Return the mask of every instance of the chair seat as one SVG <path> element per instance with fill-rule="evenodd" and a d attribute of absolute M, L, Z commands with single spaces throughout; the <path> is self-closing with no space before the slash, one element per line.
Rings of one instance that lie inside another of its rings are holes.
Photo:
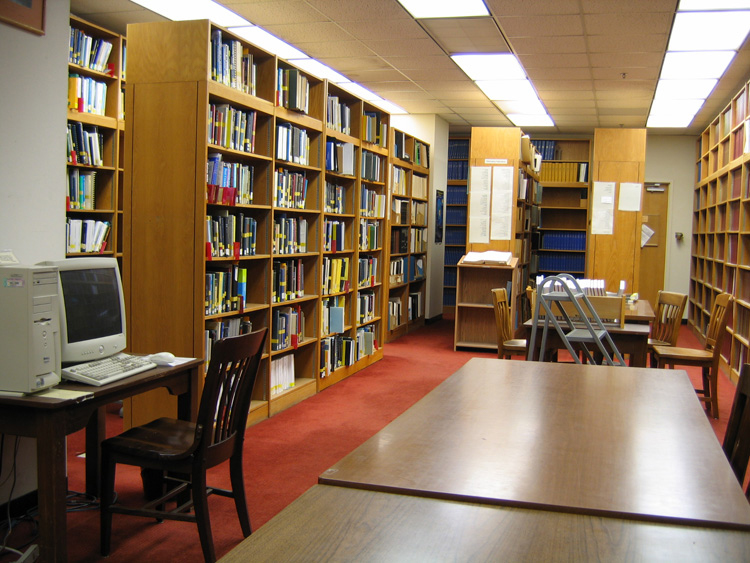
<path fill-rule="evenodd" d="M 111 451 L 127 455 L 134 455 L 145 458 L 162 460 L 177 459 L 188 456 L 193 450 L 193 446 L 196 440 L 196 424 L 192 422 L 168 418 L 160 418 L 141 426 L 132 428 L 117 436 L 108 439 L 105 444 Z"/>
<path fill-rule="evenodd" d="M 649 338 L 648 341 L 648 345 L 649 347 L 662 346 L 672 347 L 670 342 L 665 341 L 656 339 Z"/>
<path fill-rule="evenodd" d="M 506 350 L 521 352 L 526 352 L 527 347 L 527 343 L 525 339 L 511 339 L 503 342 L 503 349 Z"/>
<path fill-rule="evenodd" d="M 672 360 L 677 361 L 682 365 L 707 365 L 712 363 L 713 359 L 713 353 L 707 350 L 667 346 L 654 346 L 653 351 L 659 359 L 660 363 L 668 363 Z"/>

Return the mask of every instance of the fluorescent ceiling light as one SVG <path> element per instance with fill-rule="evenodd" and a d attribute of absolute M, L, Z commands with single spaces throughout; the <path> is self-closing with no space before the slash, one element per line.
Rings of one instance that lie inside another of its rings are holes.
<path fill-rule="evenodd" d="M 521 127 L 527 126 L 544 127 L 546 126 L 553 127 L 554 123 L 548 114 L 540 115 L 512 114 L 507 114 L 506 117 L 515 125 Z"/>
<path fill-rule="evenodd" d="M 477 81 L 476 84 L 485 94 L 492 101 L 537 99 L 536 93 L 528 80 L 497 80 L 493 81 Z"/>
<path fill-rule="evenodd" d="M 231 31 L 260 47 L 284 59 L 300 59 L 309 58 L 306 54 L 281 40 L 259 27 L 255 26 L 246 26 L 244 27 L 232 27 Z"/>
<path fill-rule="evenodd" d="M 653 114 L 648 117 L 647 123 L 647 127 L 652 128 L 683 128 L 688 127 L 694 118 L 694 114 L 682 115 L 653 115 Z"/>
<path fill-rule="evenodd" d="M 208 19 L 217 24 L 225 27 L 249 25 L 248 21 L 225 7 L 211 0 L 182 0 L 178 2 L 171 0 L 132 0 L 136 3 L 153 12 L 175 21 L 179 21 L 199 19 Z"/>
<path fill-rule="evenodd" d="M 450 18 L 484 16 L 490 16 L 487 8 L 482 0 L 397 0 L 415 19 L 440 18 Z"/>
<path fill-rule="evenodd" d="M 655 94 L 655 99 L 661 99 L 665 98 L 672 99 L 704 99 L 708 97 L 718 81 L 717 79 L 700 79 L 694 80 L 659 80 Z"/>
<path fill-rule="evenodd" d="M 706 52 L 667 52 L 662 67 L 660 78 L 665 79 L 679 79 L 720 78 L 736 54 L 734 51 L 708 51 Z"/>
<path fill-rule="evenodd" d="M 459 54 L 450 56 L 471 80 L 526 79 L 526 74 L 514 54 L 505 53 L 503 54 Z"/>
<path fill-rule="evenodd" d="M 702 99 L 681 100 L 661 99 L 655 99 L 652 103 L 650 115 L 662 116 L 677 115 L 689 115 L 694 116 L 706 101 Z"/>
<path fill-rule="evenodd" d="M 726 11 L 724 12 L 680 12 L 676 14 L 668 46 L 668 51 L 700 51 L 723 50 L 737 50 L 743 43 L 750 29 L 750 11 Z"/>
<path fill-rule="evenodd" d="M 368 102 L 373 105 L 377 106 L 386 112 L 392 115 L 401 114 L 408 114 L 408 112 L 401 107 L 390 101 L 383 99 L 375 99 Z"/>
<path fill-rule="evenodd" d="M 380 100 L 380 97 L 369 90 L 356 83 L 352 82 L 342 82 L 337 84 L 338 86 L 344 89 L 358 97 L 364 100 L 369 101 Z"/>
<path fill-rule="evenodd" d="M 495 101 L 494 103 L 506 114 L 512 113 L 517 114 L 528 114 L 543 115 L 547 113 L 544 107 L 538 99 L 530 99 L 526 100 L 515 100 Z"/>
<path fill-rule="evenodd" d="M 680 0 L 679 4 L 678 11 L 702 11 L 725 10 L 735 10 L 750 9 L 750 0 Z"/>
<path fill-rule="evenodd" d="M 327 79 L 335 83 L 349 81 L 349 79 L 313 58 L 305 58 L 303 59 L 290 59 L 289 61 L 303 70 L 322 79 Z"/>

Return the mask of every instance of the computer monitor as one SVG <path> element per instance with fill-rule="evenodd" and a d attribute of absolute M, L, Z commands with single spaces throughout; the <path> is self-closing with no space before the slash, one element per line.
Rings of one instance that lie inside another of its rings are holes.
<path fill-rule="evenodd" d="M 102 257 L 83 257 L 42 263 L 58 267 L 60 304 L 61 360 L 64 365 L 89 361 L 106 357 L 122 351 L 126 346 L 126 323 L 124 297 L 117 259 Z"/>

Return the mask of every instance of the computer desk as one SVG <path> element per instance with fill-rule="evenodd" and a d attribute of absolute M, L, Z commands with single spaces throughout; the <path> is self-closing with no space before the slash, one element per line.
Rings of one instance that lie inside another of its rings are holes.
<path fill-rule="evenodd" d="M 167 388 L 171 394 L 178 396 L 178 417 L 195 421 L 199 398 L 199 368 L 204 361 L 195 359 L 174 367 L 159 367 L 101 387 L 65 382 L 57 387 L 61 389 L 83 391 L 93 394 L 83 400 L 63 400 L 28 395 L 20 397 L 0 397 L 0 432 L 12 435 L 36 438 L 39 521 L 39 541 L 41 560 L 59 562 L 67 561 L 66 497 L 67 493 L 66 458 L 66 435 L 86 428 L 86 492 L 98 496 L 99 485 L 100 442 L 105 438 L 104 406 L 156 388 Z"/>

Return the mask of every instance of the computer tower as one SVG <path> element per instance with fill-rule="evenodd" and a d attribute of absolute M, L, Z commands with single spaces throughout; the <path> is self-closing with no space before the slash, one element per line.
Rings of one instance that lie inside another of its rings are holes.
<path fill-rule="evenodd" d="M 58 272 L 56 267 L 13 264 L 0 267 L 0 354 L 3 364 L 0 368 L 0 394 L 23 394 L 32 393 L 56 385 L 61 379 Z"/>

